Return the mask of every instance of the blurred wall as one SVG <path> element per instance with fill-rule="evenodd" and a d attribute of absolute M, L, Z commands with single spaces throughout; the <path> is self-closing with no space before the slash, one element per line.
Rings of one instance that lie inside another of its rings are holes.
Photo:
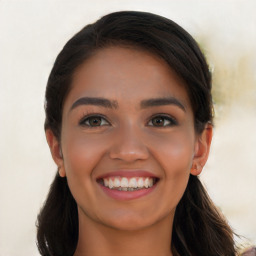
<path fill-rule="evenodd" d="M 146 0 L 86 0 L 67 1 L 51 0 L 0 0 L 0 128 L 0 256 L 16 256 L 39 255 L 35 243 L 35 224 L 37 214 L 45 198 L 56 169 L 51 158 L 45 139 L 43 130 L 44 114 L 43 106 L 46 81 L 56 56 L 68 39 L 86 24 L 109 12 L 121 10 L 138 10 L 154 12 L 172 19 L 189 31 L 199 42 L 207 57 L 214 76 L 214 97 L 216 109 L 215 134 L 210 158 L 202 176 L 202 179 L 215 203 L 220 207 L 237 233 L 246 237 L 256 244 L 256 185 L 256 152 L 255 148 L 256 142 L 256 71 L 256 17 L 254 13 L 256 5 L 254 0 L 242 0 L 238 1 L 226 0 L 221 1 L 167 0 L 150 1 Z"/>

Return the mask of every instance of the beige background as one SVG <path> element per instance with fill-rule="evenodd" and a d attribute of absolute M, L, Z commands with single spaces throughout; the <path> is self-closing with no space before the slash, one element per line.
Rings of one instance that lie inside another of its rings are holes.
<path fill-rule="evenodd" d="M 189 0 L 115 0 L 75 0 L 71 1 L 49 0 L 35 0 L 25 1 L 0 0 L 0 194 L 0 256 L 19 256 L 38 255 L 35 243 L 35 222 L 38 211 L 43 202 L 56 169 L 51 158 L 45 141 L 43 128 L 44 116 L 43 106 L 46 81 L 56 56 L 68 39 L 86 24 L 109 12 L 120 10 L 138 10 L 154 12 L 172 19 L 182 26 L 198 39 L 208 57 L 211 68 L 214 72 L 214 90 L 216 105 L 216 118 L 215 133 L 211 155 L 202 177 L 212 198 L 225 214 L 237 233 L 246 237 L 256 244 L 256 130 L 256 22 L 255 13 L 256 5 L 254 0 L 242 0 L 238 1 L 226 0 L 204 0 L 199 1 Z"/>

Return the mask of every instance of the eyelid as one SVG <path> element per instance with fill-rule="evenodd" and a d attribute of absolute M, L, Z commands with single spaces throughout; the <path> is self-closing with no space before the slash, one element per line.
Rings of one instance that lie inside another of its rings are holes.
<path fill-rule="evenodd" d="M 172 116 L 168 114 L 158 113 L 160 114 L 155 114 L 149 118 L 149 121 L 148 119 L 147 124 L 150 122 L 152 123 L 152 119 L 157 118 L 155 117 L 160 117 L 168 120 L 169 122 L 170 120 L 170 124 L 169 125 L 161 126 L 155 126 L 152 124 L 153 125 L 148 125 L 149 126 L 160 128 L 168 127 L 173 126 L 179 125 L 178 124 L 178 123 L 177 119 Z"/>
<path fill-rule="evenodd" d="M 108 119 L 105 115 L 97 113 L 84 113 L 80 119 L 79 118 L 79 125 L 88 127 L 89 128 L 98 128 L 104 126 L 111 125 L 111 124 L 108 120 Z M 147 122 L 147 126 L 150 126 L 160 128 L 168 127 L 178 125 L 178 121 L 172 116 L 170 114 L 158 113 L 159 114 L 155 114 L 150 117 Z M 97 126 L 93 126 L 86 124 L 85 123 L 87 119 L 92 118 L 90 117 L 95 117 L 103 119 L 106 123 L 106 124 L 101 125 Z M 159 117 L 169 121 L 170 123 L 170 124 L 162 126 L 155 126 L 152 124 L 152 119 L 157 118 L 155 117 Z M 150 123 L 151 121 L 151 124 L 148 123 Z"/>
<path fill-rule="evenodd" d="M 82 118 L 78 119 L 81 121 L 79 121 L 79 125 L 88 127 L 89 128 L 95 128 L 104 126 L 109 125 L 110 125 L 110 123 L 106 117 L 104 115 L 96 113 L 86 113 L 88 114 L 83 114 Z M 92 117 L 95 117 L 100 118 L 105 120 L 107 124 L 96 126 L 92 126 L 85 124 L 85 121 L 90 118 Z"/>

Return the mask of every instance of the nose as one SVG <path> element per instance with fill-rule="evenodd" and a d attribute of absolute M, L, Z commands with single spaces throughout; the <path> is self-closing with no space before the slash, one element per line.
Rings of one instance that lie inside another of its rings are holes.
<path fill-rule="evenodd" d="M 145 140 L 144 136 L 136 129 L 131 127 L 127 127 L 123 129 L 120 129 L 115 133 L 111 147 L 109 153 L 111 159 L 118 159 L 123 161 L 129 163 L 133 162 L 137 160 L 144 160 L 148 158 L 149 154 L 148 148 L 144 142 Z"/>

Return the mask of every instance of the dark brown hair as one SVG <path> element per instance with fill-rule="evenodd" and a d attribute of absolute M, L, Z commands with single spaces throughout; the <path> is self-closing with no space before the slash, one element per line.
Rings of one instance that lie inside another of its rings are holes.
<path fill-rule="evenodd" d="M 47 84 L 45 106 L 46 117 L 45 122 L 45 129 L 51 129 L 56 137 L 60 142 L 61 134 L 62 112 L 65 99 L 71 89 L 72 76 L 77 68 L 87 59 L 100 49 L 110 46 L 126 45 L 142 49 L 150 52 L 165 60 L 170 67 L 183 79 L 193 109 L 196 133 L 200 134 L 207 123 L 212 121 L 211 75 L 206 61 L 195 40 L 182 28 L 174 22 L 166 18 L 151 13 L 127 11 L 108 14 L 93 24 L 87 26 L 69 40 L 56 59 Z M 172 249 L 175 255 L 189 256 L 196 255 L 215 256 L 220 255 L 231 256 L 236 255 L 232 230 L 209 198 L 198 177 L 191 175 L 185 192 L 177 207 L 174 220 L 172 242 Z M 78 239 L 78 222 L 77 205 L 69 189 L 66 178 L 62 178 L 56 175 L 45 203 L 38 217 L 38 230 L 37 234 L 38 246 L 41 255 L 48 256 L 70 256 L 74 254 Z"/>

